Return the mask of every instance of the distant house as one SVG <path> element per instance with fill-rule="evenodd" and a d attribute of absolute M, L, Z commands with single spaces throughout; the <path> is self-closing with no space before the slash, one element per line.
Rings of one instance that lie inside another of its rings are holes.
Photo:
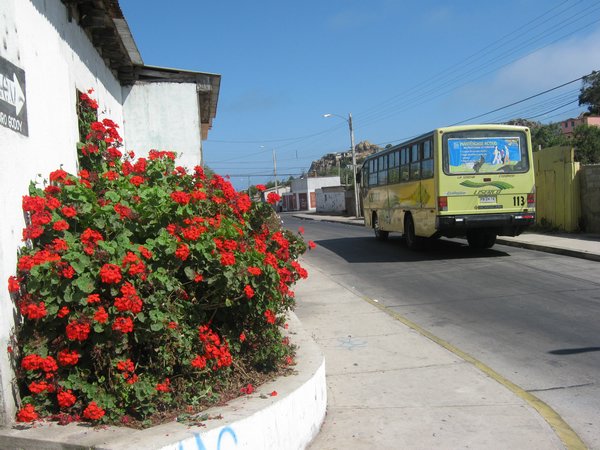
<path fill-rule="evenodd" d="M 575 128 L 580 125 L 584 125 L 600 127 L 600 116 L 593 116 L 582 114 L 576 118 L 570 118 L 561 122 L 561 130 L 564 135 L 571 136 Z"/>
<path fill-rule="evenodd" d="M 340 186 L 340 176 L 330 176 L 328 177 L 310 177 L 291 180 L 291 192 L 283 195 L 283 211 L 300 211 L 304 210 L 315 211 L 317 207 L 316 190 L 320 188 L 331 186 Z"/>
<path fill-rule="evenodd" d="M 0 278 L 4 283 L 15 272 L 18 248 L 23 245 L 21 237 L 25 225 L 22 208 L 22 197 L 28 193 L 30 180 L 42 181 L 38 174 L 47 177 L 50 172 L 59 168 L 77 174 L 78 165 L 76 144 L 79 140 L 78 117 L 78 100 L 80 94 L 92 89 L 91 97 L 98 101 L 98 119 L 110 118 L 118 125 L 125 149 L 143 157 L 150 149 L 169 150 L 181 153 L 178 163 L 189 168 L 202 163 L 202 145 L 215 117 L 220 88 L 221 75 L 145 66 L 117 0 L 0 0 L 0 34 L 3 38 L 0 50 L 0 149 L 3 153 L 0 163 L 0 190 L 2 197 L 0 204 Z M 12 372 L 6 352 L 0 353 L 0 424 L 9 424 L 14 416 L 15 402 L 11 388 Z M 5 286 L 0 292 L 0 348 L 7 349 L 14 324 L 14 307 Z"/>

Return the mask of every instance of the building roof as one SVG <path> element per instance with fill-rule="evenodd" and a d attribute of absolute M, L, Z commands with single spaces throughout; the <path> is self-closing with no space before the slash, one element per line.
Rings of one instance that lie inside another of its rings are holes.
<path fill-rule="evenodd" d="M 88 36 L 101 57 L 122 85 L 127 85 L 139 82 L 167 82 L 176 83 L 191 82 L 196 83 L 197 87 L 199 107 L 201 115 L 201 131 L 202 139 L 206 139 L 208 131 L 216 114 L 221 79 L 221 75 L 175 69 L 145 66 L 130 29 L 121 10 L 118 0 L 61 0 L 67 8 L 70 22 L 75 20 Z"/>

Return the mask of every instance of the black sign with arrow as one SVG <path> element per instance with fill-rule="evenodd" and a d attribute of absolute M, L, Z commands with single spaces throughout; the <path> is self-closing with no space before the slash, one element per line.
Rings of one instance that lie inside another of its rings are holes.
<path fill-rule="evenodd" d="M 0 56 L 0 125 L 1 125 L 28 137 L 27 107 L 26 98 L 25 71 L 14 65 Z"/>

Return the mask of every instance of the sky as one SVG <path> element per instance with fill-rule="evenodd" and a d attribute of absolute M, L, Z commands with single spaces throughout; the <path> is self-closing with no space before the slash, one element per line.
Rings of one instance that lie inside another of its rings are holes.
<path fill-rule="evenodd" d="M 417 2 L 397 0 L 260 0 L 250 1 L 232 0 L 118 0 L 145 64 L 222 75 L 216 118 L 203 146 L 204 163 L 223 176 L 229 175 L 237 190 L 274 180 L 275 166 L 278 180 L 301 176 L 322 155 L 350 150 L 348 114 L 352 114 L 355 142 L 368 141 L 384 147 L 440 127 L 461 123 L 496 123 L 520 117 L 547 123 L 575 117 L 585 110 L 577 100 L 582 83 L 576 79 L 600 69 L 600 3 L 596 0 L 506 0 L 499 2 L 475 0 L 424 0 Z"/>

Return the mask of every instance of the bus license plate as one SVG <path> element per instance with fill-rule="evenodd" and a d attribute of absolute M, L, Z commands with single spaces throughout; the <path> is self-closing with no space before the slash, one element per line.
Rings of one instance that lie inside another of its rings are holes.
<path fill-rule="evenodd" d="M 485 203 L 489 204 L 490 203 L 494 203 L 495 205 L 496 201 L 497 203 L 496 196 L 482 196 L 484 197 L 479 197 L 479 202 L 481 203 Z"/>

